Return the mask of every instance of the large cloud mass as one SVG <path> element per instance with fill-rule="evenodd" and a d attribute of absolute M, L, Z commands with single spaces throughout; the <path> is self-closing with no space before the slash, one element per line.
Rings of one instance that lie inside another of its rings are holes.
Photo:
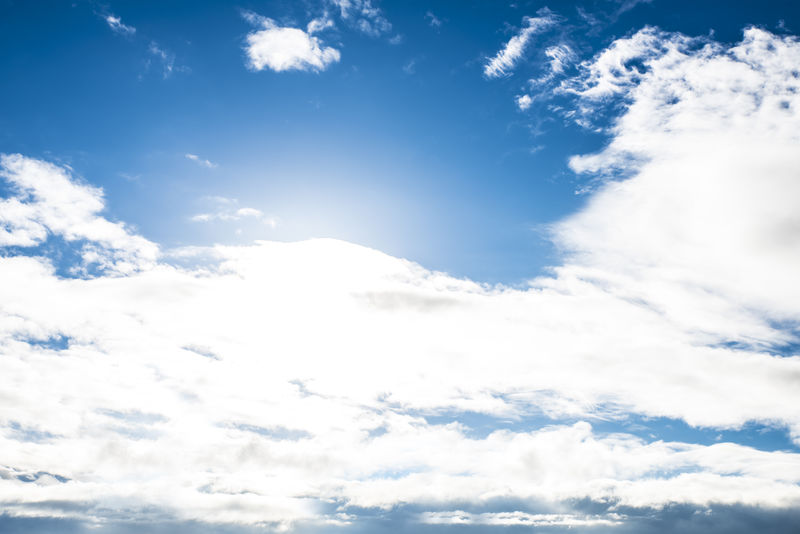
<path fill-rule="evenodd" d="M 175 250 L 159 257 L 156 245 L 103 217 L 100 191 L 77 182 L 67 169 L 21 156 L 4 156 L 2 176 L 14 187 L 3 203 L 1 236 L 8 252 L 0 260 L 0 503 L 10 515 L 71 517 L 100 523 L 128 516 L 250 524 L 345 524 L 359 520 L 353 509 L 414 505 L 424 524 L 618 525 L 631 510 L 685 504 L 698 508 L 741 505 L 786 510 L 800 505 L 800 453 L 760 450 L 732 443 L 687 443 L 594 429 L 601 418 L 623 420 L 631 415 L 677 419 L 696 426 L 735 430 L 750 422 L 788 431 L 800 445 L 800 359 L 784 350 L 795 338 L 800 309 L 796 272 L 800 272 L 799 152 L 798 42 L 754 29 L 733 49 L 647 29 L 614 45 L 583 66 L 584 76 L 567 86 L 586 107 L 617 96 L 626 102 L 605 151 L 571 160 L 575 171 L 605 173 L 586 209 L 552 227 L 566 262 L 525 290 L 489 287 L 437 273 L 366 248 L 330 240 Z M 57 239 L 89 246 L 66 278 L 39 245 Z M 482 514 L 480 505 L 501 500 L 550 508 Z M 494 421 L 496 430 L 480 433 L 469 425 L 476 416 Z M 572 502 L 604 503 L 597 514 L 570 508 Z M 86 270 L 85 263 L 99 257 L 102 269 Z"/>

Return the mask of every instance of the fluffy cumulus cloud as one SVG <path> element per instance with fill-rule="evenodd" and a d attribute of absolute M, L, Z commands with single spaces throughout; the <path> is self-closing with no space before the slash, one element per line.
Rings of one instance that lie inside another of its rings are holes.
<path fill-rule="evenodd" d="M 516 97 L 516 102 L 518 107 L 522 112 L 530 108 L 533 102 L 533 98 L 529 95 L 525 94 L 526 95 L 521 95 Z"/>
<path fill-rule="evenodd" d="M 682 505 L 705 515 L 721 507 L 751 507 L 771 514 L 800 507 L 800 453 L 761 449 L 724 441 L 708 444 L 602 431 L 600 421 L 657 416 L 722 431 L 756 423 L 784 432 L 800 445 L 800 358 L 784 347 L 795 342 L 800 310 L 795 277 L 800 268 L 798 127 L 800 43 L 751 28 L 732 49 L 649 30 L 618 42 L 581 67 L 583 74 L 568 88 L 588 107 L 618 97 L 623 108 L 604 151 L 572 159 L 574 170 L 598 173 L 599 184 L 584 210 L 552 227 L 554 238 L 564 251 L 564 263 L 523 289 L 490 287 L 438 273 L 370 249 L 332 240 L 179 249 L 156 257 L 156 246 L 104 217 L 101 192 L 77 181 L 66 168 L 19 156 L 4 156 L 2 174 L 14 193 L 3 200 L 0 302 L 0 502 L 7 516 L 74 518 L 97 525 L 127 517 L 276 527 L 358 525 L 363 509 L 374 515 L 412 506 L 420 529 L 443 525 L 517 525 L 541 528 L 617 528 L 640 516 Z M 45 253 L 26 251 L 52 234 L 141 260 L 127 275 L 64 276 Z M 639 50 L 636 72 L 608 54 Z M 484 433 L 472 421 L 478 417 L 493 422 Z M 638 47 L 637 40 L 650 40 L 656 47 Z"/>
<path fill-rule="evenodd" d="M 523 22 L 523 28 L 508 41 L 503 48 L 495 56 L 488 60 L 484 67 L 484 75 L 488 78 L 496 78 L 506 76 L 511 72 L 523 56 L 527 47 L 534 36 L 557 22 L 555 15 L 545 9 L 536 17 L 524 17 Z"/>
<path fill-rule="evenodd" d="M 274 20 L 246 11 L 243 15 L 247 21 L 259 28 L 247 35 L 245 48 L 248 68 L 258 71 L 268 68 L 276 72 L 293 70 L 310 71 L 324 71 L 332 64 L 340 61 L 340 52 L 335 48 L 325 45 L 313 33 L 329 27 L 330 23 L 325 19 L 313 19 L 306 29 L 278 26 Z"/>
<path fill-rule="evenodd" d="M 574 157 L 569 164 L 577 171 L 612 179 L 595 194 L 586 210 L 555 228 L 560 242 L 569 249 L 585 274 L 614 286 L 624 286 L 631 297 L 642 298 L 671 320 L 702 332 L 724 333 L 728 341 L 759 345 L 792 342 L 800 313 L 800 289 L 793 280 L 800 263 L 800 215 L 796 201 L 800 197 L 799 154 L 794 148 L 799 138 L 798 120 L 800 79 L 797 72 L 800 47 L 793 37 L 780 38 L 759 29 L 746 29 L 743 42 L 731 48 L 647 29 L 617 43 L 585 67 L 586 77 L 572 87 L 589 103 L 622 95 L 628 109 L 612 126 L 613 140 L 600 153 Z M 740 324 L 720 323 L 719 318 L 736 314 L 748 319 Z M 620 181 L 612 178 L 632 172 L 634 176 Z"/>

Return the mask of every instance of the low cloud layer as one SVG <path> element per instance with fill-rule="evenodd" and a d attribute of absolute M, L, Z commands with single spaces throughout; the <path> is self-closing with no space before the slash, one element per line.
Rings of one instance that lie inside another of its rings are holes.
<path fill-rule="evenodd" d="M 605 150 L 571 160 L 573 170 L 597 175 L 596 189 L 584 210 L 551 227 L 565 261 L 525 289 L 492 287 L 448 276 L 364 247 L 332 240 L 191 248 L 160 253 L 157 245 L 103 216 L 102 191 L 82 183 L 66 168 L 15 154 L 0 160 L 10 194 L 3 199 L 0 268 L 0 451 L 0 503 L 8 516 L 70 518 L 103 526 L 127 517 L 278 527 L 297 525 L 359 527 L 359 510 L 387 511 L 413 505 L 420 526 L 454 524 L 621 528 L 637 513 L 683 505 L 702 514 L 724 506 L 784 513 L 800 506 L 800 454 L 726 443 L 702 444 L 599 429 L 601 421 L 626 421 L 631 415 L 668 418 L 715 429 L 737 429 L 748 423 L 781 430 L 800 444 L 800 358 L 790 352 L 800 316 L 794 278 L 799 269 L 797 75 L 800 43 L 751 28 L 733 48 L 649 29 L 615 43 L 581 68 L 582 76 L 564 85 L 585 109 L 611 101 L 623 106 Z M 263 29 L 251 34 L 262 69 L 324 68 L 324 61 L 272 53 L 287 29 L 310 50 L 325 50 L 308 33 L 260 19 Z M 74 269 L 62 269 L 42 246 L 56 239 L 79 248 Z M 482 436 L 472 435 L 466 413 L 513 423 Z M 480 510 L 497 501 L 516 503 L 509 511 Z M 452 422 L 435 422 L 444 413 L 456 414 Z M 644 68 L 626 68 L 634 57 Z M 93 259 L 104 268 L 85 269 Z"/>

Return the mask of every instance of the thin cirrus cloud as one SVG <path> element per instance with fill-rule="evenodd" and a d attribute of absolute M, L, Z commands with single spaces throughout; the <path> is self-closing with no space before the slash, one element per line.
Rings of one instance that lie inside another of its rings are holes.
<path fill-rule="evenodd" d="M 207 168 L 217 168 L 219 165 L 207 159 L 201 157 L 195 154 L 190 153 L 186 153 L 185 158 Z"/>
<path fill-rule="evenodd" d="M 509 75 L 523 56 L 527 47 L 535 35 L 554 25 L 557 21 L 556 16 L 547 10 L 542 10 L 537 17 L 523 17 L 523 28 L 508 41 L 505 45 L 495 56 L 488 60 L 484 67 L 484 75 L 488 78 L 497 78 Z"/>
<path fill-rule="evenodd" d="M 293 70 L 322 72 L 332 64 L 340 61 L 340 52 L 335 48 L 324 45 L 320 39 L 313 34 L 329 26 L 324 19 L 316 19 L 311 21 L 306 30 L 298 28 L 278 26 L 275 21 L 252 12 L 243 12 L 243 17 L 252 24 L 260 28 L 247 35 L 245 50 L 247 57 L 247 66 L 254 71 L 268 69 L 278 72 Z"/>
<path fill-rule="evenodd" d="M 587 110 L 608 105 L 619 111 L 606 149 L 570 160 L 574 171 L 595 174 L 598 183 L 584 208 L 550 228 L 564 262 L 526 288 L 491 287 L 439 273 L 371 249 L 332 240 L 189 248 L 165 251 L 125 226 L 103 218 L 102 191 L 79 182 L 69 169 L 22 156 L 3 156 L 1 176 L 13 187 L 0 212 L 6 253 L 0 259 L 0 373 L 6 385 L 0 405 L 0 501 L 6 514 L 31 517 L 58 516 L 92 523 L 140 512 L 201 524 L 322 527 L 358 525 L 361 514 L 413 507 L 416 524 L 626 529 L 635 516 L 650 519 L 677 507 L 699 517 L 722 506 L 786 511 L 800 507 L 800 454 L 727 442 L 696 443 L 601 431 L 599 421 L 660 417 L 722 431 L 750 424 L 782 432 L 800 446 L 799 356 L 775 354 L 796 340 L 800 315 L 797 183 L 800 81 L 792 75 L 800 59 L 800 43 L 752 28 L 738 45 L 693 46 L 683 35 L 648 29 L 610 44 L 561 88 Z M 58 275 L 46 254 L 24 248 L 56 238 L 105 250 L 111 266 L 120 253 L 138 267 Z M 514 423 L 477 435 L 465 414 Z M 233 217 L 243 207 L 219 201 Z M 189 268 L 175 265 L 174 258 L 195 261 Z M 486 511 L 489 503 L 501 501 L 506 509 Z"/>
<path fill-rule="evenodd" d="M 211 197 L 206 200 L 210 202 L 216 207 L 211 211 L 194 215 L 189 219 L 195 222 L 232 221 L 240 221 L 246 219 L 250 219 L 259 221 L 272 228 L 278 227 L 278 219 L 273 216 L 267 216 L 260 210 L 250 207 L 239 207 L 239 201 L 235 199 L 223 197 Z"/>
<path fill-rule="evenodd" d="M 189 68 L 185 66 L 176 66 L 175 54 L 160 45 L 155 40 L 150 40 L 146 50 L 149 56 L 155 59 L 161 67 L 162 75 L 164 79 L 171 77 L 174 72 L 190 72 Z M 111 30 L 118 34 L 128 37 L 132 37 L 136 35 L 137 31 L 135 27 L 127 25 L 122 22 L 121 18 L 112 14 L 100 15 Z M 152 62 L 151 59 L 147 59 L 145 63 L 149 69 Z"/>

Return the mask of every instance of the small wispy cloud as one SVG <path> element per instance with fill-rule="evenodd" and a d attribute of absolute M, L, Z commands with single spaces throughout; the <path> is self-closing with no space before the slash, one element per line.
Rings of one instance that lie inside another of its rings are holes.
<path fill-rule="evenodd" d="M 175 69 L 175 59 L 174 55 L 158 45 L 156 42 L 151 42 L 148 48 L 148 52 L 159 60 L 161 64 L 163 77 L 166 78 L 170 77 Z"/>
<path fill-rule="evenodd" d="M 441 27 L 443 23 L 441 19 L 440 19 L 434 14 L 430 11 L 426 11 L 425 18 L 428 22 L 429 26 L 437 29 Z"/>
<path fill-rule="evenodd" d="M 514 68 L 523 55 L 533 36 L 556 23 L 558 18 L 548 10 L 541 10 L 538 17 L 523 17 L 524 27 L 506 43 L 502 50 L 487 62 L 484 68 L 484 75 L 488 78 L 496 78 L 508 75 Z"/>
<path fill-rule="evenodd" d="M 362 32 L 373 37 L 378 37 L 391 31 L 392 25 L 385 17 L 380 8 L 376 7 L 372 4 L 372 0 L 328 0 L 332 5 L 338 9 L 341 19 L 350 25 Z"/>
<path fill-rule="evenodd" d="M 116 16 L 112 14 L 108 14 L 103 16 L 103 18 L 112 31 L 116 33 L 128 36 L 135 34 L 137 28 L 122 23 L 121 18 Z"/>
<path fill-rule="evenodd" d="M 185 154 L 185 158 L 195 162 L 202 166 L 209 168 L 215 168 L 219 165 L 207 159 L 202 158 L 196 154 L 188 153 Z"/>
<path fill-rule="evenodd" d="M 248 219 L 259 221 L 273 229 L 278 226 L 278 218 L 264 214 L 261 210 L 251 207 L 239 207 L 239 199 L 215 196 L 216 197 L 207 197 L 206 201 L 214 205 L 214 209 L 208 212 L 200 213 L 189 218 L 194 222 L 203 222 L 224 221 L 228 222 L 237 221 Z"/>

